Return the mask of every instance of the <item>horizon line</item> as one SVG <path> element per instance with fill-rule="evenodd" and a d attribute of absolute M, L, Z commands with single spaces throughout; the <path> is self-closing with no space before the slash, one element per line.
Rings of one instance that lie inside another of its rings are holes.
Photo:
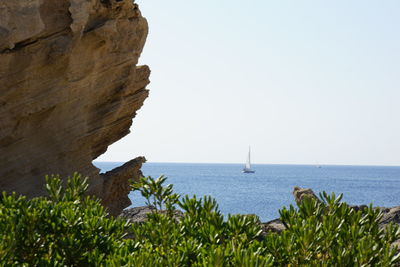
<path fill-rule="evenodd" d="M 321 164 L 322 163 L 318 164 L 312 163 L 314 164 L 306 163 L 252 163 L 252 165 L 283 165 L 314 166 L 354 166 L 385 167 L 400 167 L 400 165 L 383 165 L 375 164 L 371 165 L 363 164 L 337 164 L 333 163 Z M 143 164 L 149 163 L 164 164 L 222 164 L 241 165 L 245 165 L 242 163 L 235 163 L 213 162 L 181 162 L 153 161 L 147 161 Z M 116 163 L 122 163 L 122 164 L 129 161 L 109 161 L 105 160 L 99 161 L 93 160 L 92 162 Z"/>

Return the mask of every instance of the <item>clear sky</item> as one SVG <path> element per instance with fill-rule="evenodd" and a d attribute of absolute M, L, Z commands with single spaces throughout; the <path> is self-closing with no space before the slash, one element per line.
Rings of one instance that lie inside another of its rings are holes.
<path fill-rule="evenodd" d="M 254 163 L 325 164 L 400 165 L 400 0 L 337 0 L 333 1 L 299 0 L 255 0 L 251 1 L 221 0 L 192 1 L 188 0 L 138 0 L 143 15 L 148 19 L 150 32 L 139 64 L 148 64 L 152 71 L 149 97 L 133 122 L 132 133 L 109 148 L 106 154 L 96 160 L 103 161 L 126 161 L 140 155 L 145 155 L 149 162 L 186 162 L 243 163 L 250 144 Z"/>

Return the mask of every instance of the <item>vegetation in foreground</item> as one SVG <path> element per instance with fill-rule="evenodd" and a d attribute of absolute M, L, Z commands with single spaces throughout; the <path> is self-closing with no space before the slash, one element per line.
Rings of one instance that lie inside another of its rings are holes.
<path fill-rule="evenodd" d="M 391 246 L 392 242 L 400 237 L 399 228 L 391 225 L 384 231 L 377 226 L 381 214 L 371 206 L 362 212 L 353 210 L 345 203 L 341 202 L 341 196 L 321 194 L 321 202 L 309 198 L 299 203 L 297 209 L 291 206 L 280 211 L 281 219 L 288 229 L 279 234 L 273 233 L 263 234 L 257 216 L 231 215 L 225 220 L 218 208 L 216 201 L 210 197 L 199 198 L 186 196 L 182 198 L 173 192 L 172 185 L 164 186 L 165 176 L 157 179 L 144 178 L 138 183 L 132 185 L 133 190 L 138 190 L 157 211 L 148 215 L 148 221 L 140 224 L 130 224 L 122 219 L 110 217 L 97 199 L 84 195 L 88 183 L 75 173 L 64 189 L 58 176 L 47 178 L 46 188 L 50 196 L 31 199 L 10 194 L 3 193 L 0 199 L 0 266 L 204 266 L 391 266 L 399 262 L 399 257 Z M 174 210 L 177 206 L 186 214 L 180 218 L 176 218 Z M 161 209 L 166 209 L 164 213 L 156 212 Z M 126 238 L 128 232 L 132 238 Z"/>

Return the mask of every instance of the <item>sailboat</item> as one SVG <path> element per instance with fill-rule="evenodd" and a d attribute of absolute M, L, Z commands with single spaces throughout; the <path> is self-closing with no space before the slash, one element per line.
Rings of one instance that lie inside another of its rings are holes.
<path fill-rule="evenodd" d="M 250 146 L 249 148 L 247 160 L 245 166 L 242 171 L 244 173 L 255 173 L 255 171 L 251 169 L 251 165 L 250 154 L 251 154 L 250 151 Z"/>
<path fill-rule="evenodd" d="M 317 160 L 316 165 L 317 168 L 322 168 L 322 167 Z"/>

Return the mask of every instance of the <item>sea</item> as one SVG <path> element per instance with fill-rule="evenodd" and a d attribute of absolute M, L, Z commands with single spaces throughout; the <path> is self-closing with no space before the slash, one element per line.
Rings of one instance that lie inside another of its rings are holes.
<path fill-rule="evenodd" d="M 373 206 L 390 207 L 400 205 L 400 167 L 378 166 L 341 166 L 327 165 L 323 166 L 307 165 L 286 165 L 252 164 L 255 173 L 242 173 L 243 164 L 214 164 L 192 163 L 144 163 L 142 169 L 143 175 L 156 178 L 164 174 L 168 178 L 165 184 L 173 184 L 174 191 L 178 194 L 201 197 L 206 195 L 215 198 L 219 204 L 219 208 L 224 215 L 233 214 L 257 214 L 263 222 L 278 218 L 280 209 L 295 204 L 292 194 L 294 186 L 313 189 L 316 194 L 323 191 L 328 193 L 343 194 L 343 200 L 352 205 L 368 204 L 372 202 Z M 145 206 L 145 199 L 137 192 L 130 192 L 129 197 L 133 203 L 131 207 Z M 119 162 L 94 162 L 94 164 L 104 172 L 124 164 Z"/>

